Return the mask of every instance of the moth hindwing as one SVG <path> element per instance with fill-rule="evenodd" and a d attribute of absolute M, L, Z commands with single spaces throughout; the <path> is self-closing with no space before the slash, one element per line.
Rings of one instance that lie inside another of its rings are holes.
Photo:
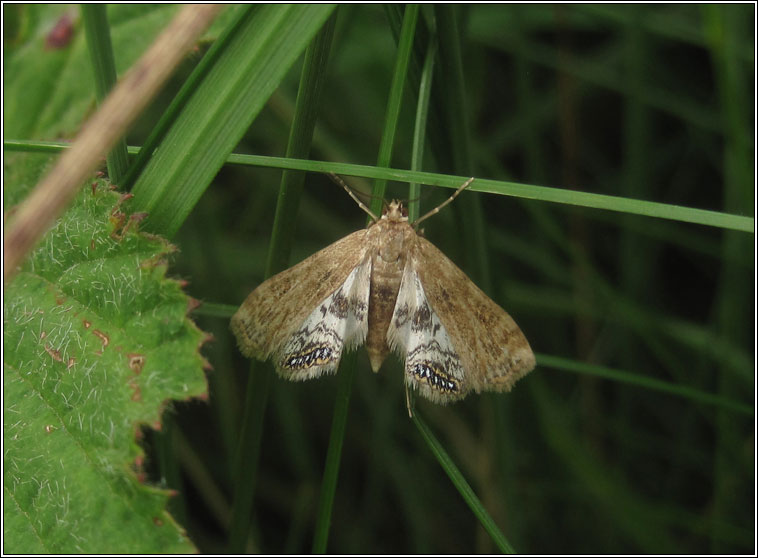
<path fill-rule="evenodd" d="M 485 294 L 451 261 L 427 240 L 419 236 L 403 214 L 402 205 L 392 200 L 380 217 L 366 229 L 355 232 L 316 253 L 295 266 L 268 279 L 250 294 L 232 318 L 231 327 L 243 354 L 263 360 L 271 358 L 279 374 L 291 380 L 304 380 L 337 370 L 343 351 L 365 343 L 372 368 L 376 373 L 391 350 L 404 359 L 405 383 L 433 402 L 445 403 L 462 398 L 470 391 L 505 391 L 535 367 L 535 358 L 525 337 L 512 318 Z M 419 219 L 416 224 L 435 213 L 469 184 L 470 179 L 444 203 Z"/>

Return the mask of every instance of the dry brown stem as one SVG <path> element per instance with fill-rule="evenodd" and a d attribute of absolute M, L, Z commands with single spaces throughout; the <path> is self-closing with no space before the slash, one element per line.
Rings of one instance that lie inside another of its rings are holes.
<path fill-rule="evenodd" d="M 6 232 L 4 243 L 4 284 L 16 271 L 18 266 L 73 198 L 81 184 L 93 173 L 108 152 L 125 133 L 150 100 L 154 97 L 188 51 L 207 28 L 223 6 L 219 5 L 188 5 L 183 8 L 138 61 L 124 76 L 95 113 L 85 124 L 70 149 L 63 152 L 53 169 L 42 179 L 18 208 Z"/>

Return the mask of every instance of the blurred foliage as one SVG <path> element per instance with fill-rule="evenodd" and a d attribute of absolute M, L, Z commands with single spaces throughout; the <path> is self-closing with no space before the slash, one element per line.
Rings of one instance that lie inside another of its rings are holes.
<path fill-rule="evenodd" d="M 473 175 L 754 216 L 754 5 L 556 5 L 470 5 L 449 8 L 460 34 L 468 141 Z M 754 550 L 754 416 L 616 381 L 541 366 L 506 395 L 473 396 L 449 408 L 418 402 L 422 414 L 512 546 L 522 553 L 748 553 Z M 480 196 L 481 213 L 468 211 L 467 193 L 424 225 L 426 236 L 480 283 L 516 319 L 537 353 L 613 368 L 714 394 L 754 408 L 754 237 L 746 233 L 494 195 Z M 391 357 L 378 375 L 371 374 L 364 350 L 359 350 L 328 548 L 333 553 L 472 553 L 496 549 L 406 416 L 400 362 Z M 234 490 L 231 470 L 249 372 L 228 330 L 228 317 L 200 311 L 195 320 L 216 339 L 202 351 L 211 364 L 209 402 L 176 403 L 161 432 L 146 431 L 147 469 L 155 484 L 179 490 L 169 507 L 202 552 L 224 552 Z M 250 551 L 307 552 L 310 548 L 337 383 L 334 376 L 302 384 L 273 379 L 264 424 Z M 237 306 L 263 278 L 280 170 L 226 165 L 172 240 L 180 248 L 169 271 L 187 281 L 189 294 L 208 303 Z M 311 154 L 312 159 L 370 164 L 376 162 L 396 52 L 396 7 L 345 5 L 338 8 L 334 42 Z M 308 174 L 295 228 L 291 264 L 364 225 L 365 214 L 324 176 Z M 300 77 L 296 64 L 234 151 L 282 156 L 285 152 Z M 6 77 L 6 95 L 17 90 L 40 102 L 35 126 L 12 128 L 21 138 L 50 139 L 73 132 L 70 117 L 56 129 L 48 92 L 71 86 L 65 70 L 53 75 L 55 50 L 39 55 L 39 71 L 20 72 L 22 85 Z M 33 32 L 41 42 L 57 19 L 46 9 L 4 4 L 6 49 L 24 49 Z M 465 173 L 435 140 L 457 141 L 446 121 L 431 113 L 425 171 Z M 410 168 L 416 95 L 409 84 L 395 139 L 392 168 Z M 130 145 L 140 145 L 198 59 L 191 57 L 127 139 Z M 109 7 L 119 71 L 118 27 L 159 9 L 147 6 Z M 422 187 L 422 213 L 450 195 Z M 432 6 L 422 7 L 418 41 L 434 27 Z M 475 248 L 460 231 L 474 221 L 485 233 Z M 454 85 L 436 77 L 431 103 Z M 388 197 L 405 197 L 405 185 L 389 184 Z M 365 180 L 349 181 L 365 190 Z"/>

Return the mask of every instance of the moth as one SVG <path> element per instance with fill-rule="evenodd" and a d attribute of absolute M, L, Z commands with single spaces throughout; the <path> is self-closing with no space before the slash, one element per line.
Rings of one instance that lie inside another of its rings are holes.
<path fill-rule="evenodd" d="M 304 380 L 336 372 L 343 352 L 365 344 L 372 369 L 377 373 L 388 354 L 394 350 L 404 361 L 405 385 L 434 402 L 443 404 L 461 399 L 471 391 L 509 391 L 515 382 L 534 368 L 536 360 L 526 338 L 511 316 L 480 290 L 450 259 L 416 231 L 419 223 L 438 212 L 474 180 L 469 178 L 449 199 L 411 224 L 401 203 L 392 200 L 379 218 L 357 199 L 343 182 L 334 176 L 374 222 L 365 229 L 354 232 L 262 283 L 249 295 L 231 319 L 231 327 L 243 355 L 261 360 L 272 359 L 278 373 L 288 380 Z"/>

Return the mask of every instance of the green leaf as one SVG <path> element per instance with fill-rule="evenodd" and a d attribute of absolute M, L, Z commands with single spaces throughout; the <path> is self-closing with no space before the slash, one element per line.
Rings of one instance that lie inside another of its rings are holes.
<path fill-rule="evenodd" d="M 161 415 L 169 400 L 193 398 L 207 391 L 199 347 L 206 336 L 186 317 L 189 301 L 177 281 L 166 279 L 167 256 L 175 249 L 162 239 L 136 232 L 141 215 L 127 215 L 127 200 L 101 180 L 81 192 L 68 212 L 57 222 L 6 289 L 4 304 L 4 441 L 5 550 L 12 553 L 123 553 L 191 552 L 195 549 L 165 510 L 169 492 L 143 484 L 142 451 L 135 441 L 142 425 L 160 426 Z"/>

